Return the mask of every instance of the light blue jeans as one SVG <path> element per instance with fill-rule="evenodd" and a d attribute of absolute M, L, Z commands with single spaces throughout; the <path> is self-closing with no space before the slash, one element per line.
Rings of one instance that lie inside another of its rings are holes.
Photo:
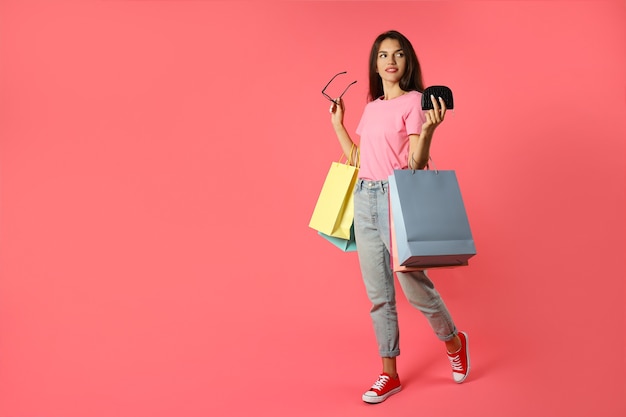
<path fill-rule="evenodd" d="M 393 273 L 391 266 L 388 181 L 372 181 L 359 179 L 354 192 L 354 226 L 359 260 L 362 274 L 368 297 L 372 304 L 370 312 L 381 357 L 394 357 L 400 355 L 399 340 L 399 333 Z M 411 305 L 421 311 L 440 340 L 447 341 L 455 337 L 457 330 L 446 306 L 434 285 L 424 272 L 396 272 L 398 280 L 404 293 Z"/>

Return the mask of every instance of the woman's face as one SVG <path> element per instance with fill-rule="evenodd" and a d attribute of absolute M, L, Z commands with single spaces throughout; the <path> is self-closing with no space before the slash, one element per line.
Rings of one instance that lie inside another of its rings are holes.
<path fill-rule="evenodd" d="M 383 81 L 399 82 L 406 70 L 406 58 L 398 40 L 387 38 L 381 42 L 378 52 L 377 59 L 377 72 Z"/>

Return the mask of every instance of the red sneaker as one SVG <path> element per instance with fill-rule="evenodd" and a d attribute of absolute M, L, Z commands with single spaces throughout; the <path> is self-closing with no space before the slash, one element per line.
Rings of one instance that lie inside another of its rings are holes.
<path fill-rule="evenodd" d="M 461 341 L 461 348 L 455 353 L 448 353 L 448 358 L 450 361 L 452 368 L 453 380 L 458 383 L 462 383 L 468 375 L 470 370 L 470 360 L 468 342 L 468 335 L 464 332 L 459 332 L 458 335 Z"/>
<path fill-rule="evenodd" d="M 368 391 L 363 394 L 362 399 L 365 402 L 374 404 L 382 402 L 392 395 L 400 391 L 401 389 L 401 385 L 399 377 L 393 378 L 386 373 L 382 373 L 377 380 Z"/>

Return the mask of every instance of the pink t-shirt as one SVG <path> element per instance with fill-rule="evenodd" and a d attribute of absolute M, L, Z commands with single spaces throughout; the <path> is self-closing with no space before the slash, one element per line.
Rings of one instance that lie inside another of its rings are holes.
<path fill-rule="evenodd" d="M 355 133 L 360 134 L 360 161 L 359 178 L 371 180 L 385 180 L 392 174 L 394 169 L 406 169 L 408 166 L 409 134 L 420 134 L 422 125 L 425 121 L 424 113 L 421 108 L 421 92 L 411 91 L 391 100 L 378 99 L 368 103 L 365 108 Z"/>

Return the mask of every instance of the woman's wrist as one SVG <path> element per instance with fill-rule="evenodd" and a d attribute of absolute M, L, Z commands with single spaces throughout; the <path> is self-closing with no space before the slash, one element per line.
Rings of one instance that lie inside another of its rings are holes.
<path fill-rule="evenodd" d="M 343 122 L 333 122 L 332 125 L 335 131 L 337 132 L 344 131 L 345 129 Z"/>

